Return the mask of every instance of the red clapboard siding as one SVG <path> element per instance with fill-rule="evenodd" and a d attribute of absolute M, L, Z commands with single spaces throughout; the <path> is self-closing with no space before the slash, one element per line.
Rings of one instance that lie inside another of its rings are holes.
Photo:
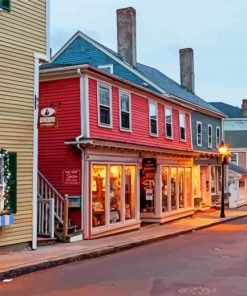
<path fill-rule="evenodd" d="M 39 128 L 39 169 L 52 184 L 62 195 L 66 194 L 73 195 L 80 195 L 81 193 L 80 185 L 63 185 L 63 170 L 70 169 L 76 169 L 80 170 L 81 164 L 81 160 L 80 151 L 73 146 L 64 144 L 64 139 L 74 138 L 80 135 L 81 131 L 80 126 L 80 91 L 79 78 L 71 78 L 62 80 L 42 82 L 40 84 L 40 110 L 41 108 L 57 104 L 58 128 Z"/>
<path fill-rule="evenodd" d="M 179 111 L 172 104 L 173 112 L 173 140 L 165 139 L 164 105 L 171 107 L 169 103 L 165 104 L 158 103 L 158 123 L 159 137 L 149 136 L 149 112 L 148 99 L 134 93 L 131 93 L 131 102 L 132 124 L 132 132 L 125 132 L 120 130 L 119 121 L 119 88 L 112 86 L 112 108 L 113 128 L 111 129 L 98 126 L 97 101 L 97 81 L 93 79 L 89 79 L 89 102 L 90 124 L 90 138 L 106 139 L 127 142 L 138 144 L 162 147 L 163 148 L 184 150 L 191 149 L 190 115 L 186 113 L 186 142 L 180 141 L 179 130 Z"/>

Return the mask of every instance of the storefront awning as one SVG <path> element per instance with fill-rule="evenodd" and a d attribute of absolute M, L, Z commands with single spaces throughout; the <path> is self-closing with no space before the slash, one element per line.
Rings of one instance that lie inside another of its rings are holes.
<path fill-rule="evenodd" d="M 158 155 L 167 155 L 185 157 L 196 157 L 200 154 L 191 150 L 178 150 L 159 147 L 143 145 L 139 144 L 135 144 L 117 141 L 88 138 L 78 138 L 76 139 L 67 139 L 64 143 L 68 145 L 79 145 L 82 147 L 90 147 L 105 148 L 115 150 L 124 151 L 122 150 L 129 151 L 143 152 L 152 153 Z"/>

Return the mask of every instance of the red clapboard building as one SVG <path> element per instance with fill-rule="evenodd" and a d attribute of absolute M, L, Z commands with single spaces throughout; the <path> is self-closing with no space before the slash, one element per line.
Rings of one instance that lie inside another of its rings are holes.
<path fill-rule="evenodd" d="M 40 70 L 40 88 L 39 109 L 52 108 L 56 110 L 57 122 L 55 127 L 39 127 L 39 168 L 40 174 L 69 204 L 68 215 L 70 220 L 78 229 L 82 229 L 84 238 L 88 239 L 127 230 L 139 228 L 142 222 L 165 222 L 192 214 L 194 210 L 192 175 L 193 157 L 197 154 L 192 151 L 191 134 L 191 110 L 183 104 L 176 103 L 167 96 L 158 94 L 146 88 L 132 83 L 87 65 L 80 65 L 60 68 Z"/>

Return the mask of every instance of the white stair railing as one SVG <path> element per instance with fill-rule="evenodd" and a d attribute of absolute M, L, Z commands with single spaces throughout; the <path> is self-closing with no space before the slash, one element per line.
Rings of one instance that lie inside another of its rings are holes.
<path fill-rule="evenodd" d="M 64 226 L 68 223 L 64 223 L 64 217 L 67 217 L 66 213 L 68 210 L 66 200 L 54 187 L 45 177 L 39 170 L 38 175 L 38 212 L 39 210 L 38 219 L 38 232 L 40 229 L 40 235 L 44 230 L 45 234 L 48 231 L 55 231 L 53 223 L 54 219 L 57 224 L 61 224 L 65 230 L 68 228 Z M 48 235 L 52 236 L 52 232 Z M 66 234 L 66 231 L 63 232 Z M 52 202 L 48 201 L 52 200 Z"/>

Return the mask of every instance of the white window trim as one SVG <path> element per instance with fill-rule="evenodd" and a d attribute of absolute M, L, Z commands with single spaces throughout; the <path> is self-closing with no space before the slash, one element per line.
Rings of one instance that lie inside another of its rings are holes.
<path fill-rule="evenodd" d="M 158 120 L 158 103 L 152 100 L 149 100 L 148 103 L 149 120 L 149 135 L 153 137 L 159 137 L 159 133 Z M 156 105 L 156 113 L 157 113 L 156 115 L 157 119 L 156 117 L 157 129 L 157 134 L 151 133 L 151 126 L 150 122 L 151 124 L 150 109 L 150 104 L 152 103 Z"/>
<path fill-rule="evenodd" d="M 185 142 L 186 142 L 186 135 L 187 137 L 186 130 L 186 116 L 185 112 L 183 112 L 179 111 L 179 135 L 180 141 Z M 181 128 L 180 121 L 180 114 L 183 114 L 184 118 L 184 123 L 185 135 L 185 139 L 181 139 L 181 135 L 180 128 Z"/>
<path fill-rule="evenodd" d="M 102 64 L 104 65 L 100 65 L 99 64 L 98 69 L 103 70 L 105 68 L 110 68 L 110 73 L 113 74 L 113 64 Z"/>
<path fill-rule="evenodd" d="M 131 94 L 128 92 L 123 90 L 119 90 L 119 126 L 121 131 L 128 132 L 132 132 L 132 121 L 131 104 Z M 130 120 L 129 124 L 130 128 L 128 129 L 121 126 L 121 121 L 122 123 L 121 118 L 121 94 L 127 95 L 129 98 L 129 122 Z"/>
<path fill-rule="evenodd" d="M 202 122 L 198 121 L 196 121 L 196 138 L 197 146 L 202 147 Z M 198 143 L 198 125 L 201 125 L 201 144 Z"/>
<path fill-rule="evenodd" d="M 112 115 L 112 89 L 110 85 L 105 84 L 98 82 L 97 85 L 97 103 L 98 119 L 98 126 L 101 127 L 108 128 L 112 129 L 113 128 Z M 100 107 L 99 90 L 100 86 L 104 87 L 105 88 L 109 89 L 110 108 L 110 124 L 104 124 L 100 122 Z"/>
<path fill-rule="evenodd" d="M 165 135 L 166 139 L 174 140 L 173 139 L 173 113 L 172 115 L 173 108 L 171 107 L 164 106 L 164 111 L 165 127 Z M 167 136 L 166 121 L 166 109 L 170 110 L 171 112 L 171 137 L 169 136 Z"/>
<path fill-rule="evenodd" d="M 216 126 L 216 146 L 217 148 L 220 144 L 221 142 L 220 130 L 220 126 Z M 219 130 L 219 140 L 217 143 L 217 130 Z"/>
<path fill-rule="evenodd" d="M 210 124 L 208 124 L 208 148 L 212 148 L 213 144 L 213 140 L 212 125 Z M 209 129 L 211 126 L 211 145 L 209 142 Z"/>

